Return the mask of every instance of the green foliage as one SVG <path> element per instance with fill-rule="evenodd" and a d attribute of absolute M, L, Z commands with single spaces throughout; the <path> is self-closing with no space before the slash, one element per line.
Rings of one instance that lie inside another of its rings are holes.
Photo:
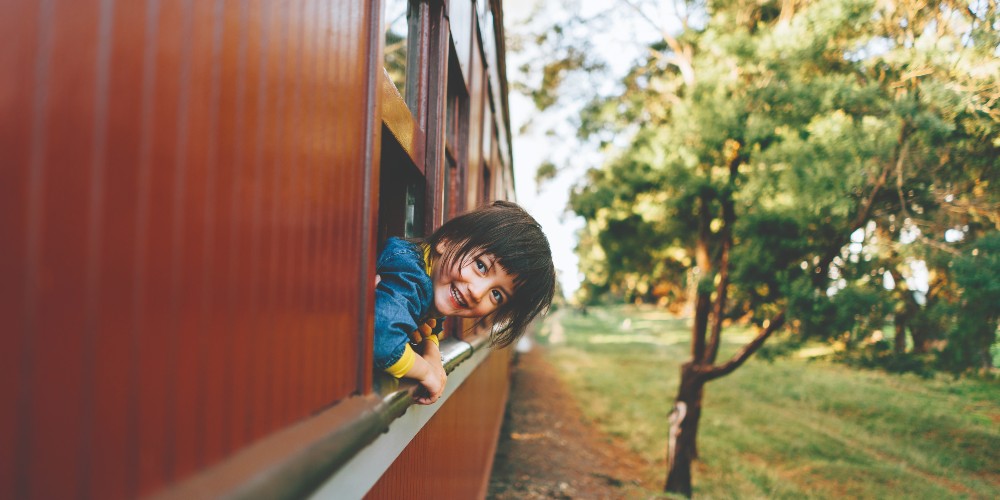
<path fill-rule="evenodd" d="M 691 286 L 700 218 L 706 210 L 712 229 L 703 242 L 709 247 L 712 274 L 698 278 L 704 283 L 717 283 L 722 254 L 721 243 L 733 234 L 732 269 L 727 316 L 761 322 L 785 307 L 792 332 L 857 347 L 893 317 L 912 335 L 912 355 L 940 351 L 940 365 L 956 371 L 982 365 L 996 336 L 996 317 L 974 307 L 989 303 L 991 285 L 967 268 L 989 265 L 987 245 L 979 256 L 955 256 L 1000 227 L 1000 197 L 994 179 L 1000 178 L 1000 61 L 997 57 L 999 19 L 996 4 L 985 3 L 835 0 L 794 2 L 708 2 L 683 31 L 653 43 L 620 82 L 614 95 L 592 95 L 580 118 L 577 137 L 603 148 L 608 161 L 587 173 L 571 195 L 570 207 L 587 221 L 577 248 L 586 280 L 581 292 L 590 302 L 605 294 L 621 299 L 684 301 Z M 549 51 L 556 56 L 543 64 L 540 109 L 554 105 L 570 71 L 601 67 L 585 44 Z M 543 43 L 559 40 L 588 21 L 577 18 L 562 30 L 552 30 Z M 870 362 L 895 363 L 901 354 L 894 349 L 892 359 L 875 352 Z M 963 241 L 945 239 L 948 230 L 961 232 Z M 861 229 L 865 240 L 853 243 L 850 236 Z M 723 209 L 731 204 L 734 212 L 728 221 Z M 896 286 L 887 286 L 884 276 L 893 275 Z"/>
<path fill-rule="evenodd" d="M 535 181 L 537 186 L 541 186 L 545 182 L 554 178 L 558 173 L 558 167 L 550 161 L 546 161 L 539 165 L 536 171 Z"/>
<path fill-rule="evenodd" d="M 912 373 L 925 378 L 933 377 L 932 367 L 933 363 L 927 356 L 910 353 L 895 353 L 887 340 L 880 340 L 859 350 L 839 352 L 836 358 L 848 365 L 870 369 L 880 369 L 892 373 Z"/>
<path fill-rule="evenodd" d="M 952 262 L 956 285 L 961 290 L 958 302 L 954 304 L 954 320 L 947 334 L 947 344 L 941 354 L 941 365 L 953 371 L 961 371 L 970 367 L 990 367 L 993 363 L 990 349 L 998 340 L 997 331 L 1000 318 L 1000 232 L 995 231 L 980 239 L 964 254 Z"/>
<path fill-rule="evenodd" d="M 758 323 L 768 318 L 759 316 L 764 305 L 774 303 L 788 291 L 783 289 L 786 282 L 802 278 L 806 272 L 798 264 L 810 255 L 807 241 L 803 236 L 803 228 L 795 218 L 784 214 L 762 212 L 749 214 L 738 228 L 737 239 L 739 243 L 733 251 L 733 281 L 740 284 L 734 295 L 734 301 L 741 309 L 733 315 L 739 317 L 750 313 Z"/>

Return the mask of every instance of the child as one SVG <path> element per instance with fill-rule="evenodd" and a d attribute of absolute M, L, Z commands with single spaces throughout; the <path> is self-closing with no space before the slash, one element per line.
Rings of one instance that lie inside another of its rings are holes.
<path fill-rule="evenodd" d="M 375 366 L 398 378 L 409 378 L 418 381 L 427 392 L 416 399 L 419 404 L 432 404 L 443 394 L 446 378 L 437 344 L 442 316 L 476 318 L 492 326 L 491 345 L 501 347 L 509 345 L 519 338 L 534 317 L 549 306 L 554 295 L 555 275 L 549 244 L 536 221 L 518 205 L 504 201 L 496 202 L 448 221 L 428 238 L 414 242 L 391 237 L 378 258 L 377 273 L 374 350 Z M 418 356 L 408 341 L 415 334 L 423 352 Z"/>

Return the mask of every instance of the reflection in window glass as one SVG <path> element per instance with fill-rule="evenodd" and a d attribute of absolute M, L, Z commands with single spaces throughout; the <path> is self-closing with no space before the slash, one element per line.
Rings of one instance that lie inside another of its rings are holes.
<path fill-rule="evenodd" d="M 408 21 L 409 15 L 409 0 L 387 0 L 386 5 L 385 57 L 384 62 L 385 68 L 402 96 L 406 95 L 405 91 L 408 48 L 409 25 Z"/>
<path fill-rule="evenodd" d="M 405 215 L 404 228 L 404 237 L 411 238 L 421 236 L 423 232 L 423 190 L 421 184 L 414 182 L 407 184 L 406 195 Z"/>

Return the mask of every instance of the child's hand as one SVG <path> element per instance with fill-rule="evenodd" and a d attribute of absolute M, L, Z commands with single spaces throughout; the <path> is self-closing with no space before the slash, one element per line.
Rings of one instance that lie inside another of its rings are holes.
<path fill-rule="evenodd" d="M 432 334 L 433 330 L 437 323 L 436 319 L 431 318 L 427 320 L 424 324 L 418 326 L 418 329 L 412 332 L 410 336 L 411 341 L 418 344 L 422 342 Z"/>
<path fill-rule="evenodd" d="M 447 375 L 443 367 L 439 350 L 437 344 L 430 342 L 424 342 L 424 351 L 420 358 L 426 365 L 426 371 L 423 378 L 417 378 L 425 392 L 417 396 L 416 402 L 423 405 L 428 405 L 437 401 L 443 393 L 446 385 Z"/>
<path fill-rule="evenodd" d="M 421 386 L 415 399 L 418 404 L 425 405 L 429 405 L 435 403 L 444 392 L 445 381 L 439 378 L 436 371 L 432 371 L 425 379 L 420 380 Z"/>

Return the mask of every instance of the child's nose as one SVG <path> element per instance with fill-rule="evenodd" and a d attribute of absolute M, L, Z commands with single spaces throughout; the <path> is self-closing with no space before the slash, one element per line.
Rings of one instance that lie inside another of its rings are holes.
<path fill-rule="evenodd" d="M 473 299 L 476 303 L 480 303 L 487 290 L 489 290 L 489 284 L 484 280 L 478 280 L 473 282 L 469 286 L 469 292 Z"/>

